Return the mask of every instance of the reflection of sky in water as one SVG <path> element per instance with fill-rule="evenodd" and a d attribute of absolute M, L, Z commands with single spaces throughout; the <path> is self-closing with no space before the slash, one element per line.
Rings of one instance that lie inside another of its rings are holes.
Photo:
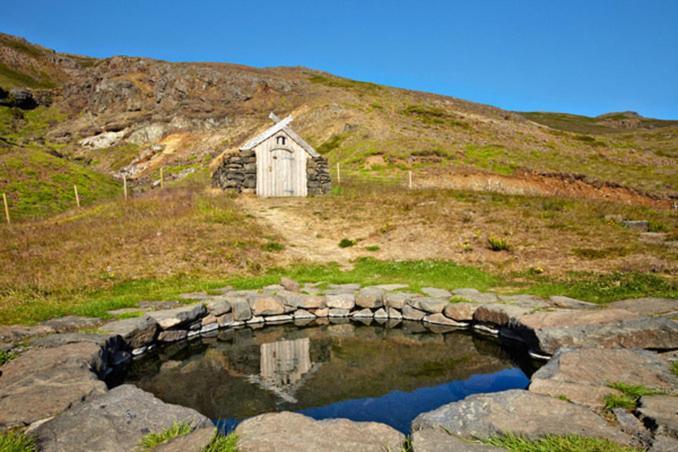
<path fill-rule="evenodd" d="M 518 388 L 522 389 L 528 387 L 529 379 L 519 368 L 509 368 L 494 373 L 474 375 L 465 380 L 458 380 L 430 387 L 423 387 L 409 392 L 399 391 L 392 391 L 380 397 L 353 399 L 342 401 L 319 407 L 300 410 L 299 413 L 318 419 L 337 418 L 345 418 L 356 421 L 372 421 L 384 423 L 391 426 L 404 433 L 409 433 L 412 420 L 421 413 L 433 410 L 445 404 L 460 400 L 470 395 L 478 393 L 486 393 Z M 232 418 L 215 420 L 217 425 L 221 431 L 230 431 L 237 425 L 238 421 Z"/>

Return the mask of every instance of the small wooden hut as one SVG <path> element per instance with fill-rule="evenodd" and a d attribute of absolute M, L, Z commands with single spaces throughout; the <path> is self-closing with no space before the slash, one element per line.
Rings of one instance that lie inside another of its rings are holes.
<path fill-rule="evenodd" d="M 289 116 L 282 120 L 272 113 L 268 117 L 276 123 L 240 147 L 239 152 L 224 159 L 213 175 L 213 184 L 224 189 L 243 191 L 256 191 L 257 196 L 268 197 L 301 196 L 327 193 L 331 186 L 327 160 L 288 126 L 293 118 Z"/>

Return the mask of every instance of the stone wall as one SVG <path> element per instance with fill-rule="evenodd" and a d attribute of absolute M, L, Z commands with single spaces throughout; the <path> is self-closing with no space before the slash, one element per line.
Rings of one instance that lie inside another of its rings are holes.
<path fill-rule="evenodd" d="M 239 153 L 226 157 L 222 163 L 212 175 L 212 185 L 226 190 L 234 190 L 241 193 L 244 190 L 252 190 L 256 189 L 256 156 L 254 150 L 241 150 Z"/>
<path fill-rule="evenodd" d="M 328 193 L 331 188 L 331 180 L 329 172 L 328 162 L 326 158 L 322 156 L 317 156 L 307 160 L 307 186 L 309 195 L 316 195 Z"/>
<path fill-rule="evenodd" d="M 245 190 L 250 190 L 254 191 L 256 188 L 256 156 L 254 150 L 248 150 L 226 157 L 212 176 L 212 185 L 227 190 L 234 190 L 238 192 Z M 307 159 L 307 187 L 309 195 L 316 195 L 328 193 L 331 188 L 331 181 L 327 159 L 322 156 Z"/>

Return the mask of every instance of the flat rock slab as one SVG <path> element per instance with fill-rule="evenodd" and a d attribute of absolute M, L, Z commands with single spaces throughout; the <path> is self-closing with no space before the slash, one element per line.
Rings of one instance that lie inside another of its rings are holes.
<path fill-rule="evenodd" d="M 397 451 L 402 449 L 405 439 L 404 435 L 387 425 L 373 422 L 355 422 L 344 419 L 337 419 L 317 421 L 296 413 L 283 412 L 265 414 L 245 420 L 236 428 L 235 433 L 238 437 L 238 452 L 315 452 L 319 451 L 348 452 L 360 451 L 365 452 L 382 452 L 388 450 Z"/>
<path fill-rule="evenodd" d="M 443 298 L 447 300 L 453 295 L 450 292 L 444 289 L 429 287 L 425 287 L 421 289 L 421 292 L 429 297 L 436 298 Z"/>
<path fill-rule="evenodd" d="M 88 333 L 58 333 L 36 338 L 31 341 L 31 345 L 36 347 L 49 348 L 59 347 L 64 345 L 80 343 L 91 343 L 101 347 L 106 347 L 113 350 L 118 348 L 119 337 L 116 341 L 115 335 Z"/>
<path fill-rule="evenodd" d="M 106 391 L 106 385 L 90 370 L 102 367 L 100 346 L 94 343 L 83 342 L 64 345 L 52 348 L 38 348 L 30 350 L 4 365 L 0 377 L 0 427 L 25 426 L 42 419 L 57 415 L 77 403 Z"/>
<path fill-rule="evenodd" d="M 132 385 L 121 385 L 104 394 L 78 405 L 36 428 L 35 433 L 40 450 L 48 452 L 53 451 L 65 452 L 92 451 L 120 452 L 135 450 L 139 445 L 144 435 L 151 433 L 159 433 L 170 427 L 176 422 L 186 422 L 194 428 L 212 427 L 210 420 L 193 409 L 165 403 L 146 392 Z"/>
<path fill-rule="evenodd" d="M 449 303 L 447 300 L 443 300 L 438 298 L 426 297 L 423 297 L 412 300 L 410 303 L 414 307 L 430 314 L 437 314 L 442 313 L 445 308 Z"/>
<path fill-rule="evenodd" d="M 419 415 L 412 423 L 413 431 L 434 428 L 444 429 L 451 434 L 468 439 L 488 439 L 494 436 L 511 433 L 525 436 L 531 439 L 537 439 L 550 434 L 555 435 L 575 434 L 590 437 L 603 438 L 623 444 L 627 444 L 632 440 L 629 436 L 613 428 L 604 420 L 588 408 L 545 396 L 522 390 L 511 390 L 490 394 L 477 394 L 458 402 L 450 403 L 430 412 Z"/>
<path fill-rule="evenodd" d="M 43 322 L 43 325 L 50 327 L 57 333 L 70 332 L 86 328 L 92 328 L 101 324 L 102 320 L 98 318 L 75 316 L 64 316 L 66 317 L 56 318 Z"/>
<path fill-rule="evenodd" d="M 425 429 L 413 432 L 411 443 L 413 452 L 498 452 L 504 450 L 498 448 L 480 443 L 476 441 L 465 440 L 450 434 L 441 429 Z"/>
<path fill-rule="evenodd" d="M 672 350 L 678 348 L 678 322 L 665 318 L 642 318 L 608 323 L 545 328 L 534 330 L 535 339 L 541 351 L 548 354 L 553 354 L 560 348 L 602 347 L 607 348 L 628 348 L 662 350 Z"/>
<path fill-rule="evenodd" d="M 678 397 L 674 397 L 669 395 L 656 395 L 654 396 L 647 396 L 640 399 L 637 411 L 646 424 L 650 424 L 656 433 L 678 438 Z"/>
<path fill-rule="evenodd" d="M 678 378 L 670 372 L 668 361 L 656 353 L 642 350 L 587 348 L 574 350 L 562 349 L 532 376 L 529 391 L 556 397 L 563 395 L 573 402 L 595 408 L 602 408 L 604 404 L 603 399 L 606 395 L 620 393 L 607 385 L 618 382 L 669 391 L 678 389 Z"/>
<path fill-rule="evenodd" d="M 485 293 L 481 292 L 476 289 L 468 288 L 463 288 L 459 289 L 456 289 L 452 291 L 453 296 L 463 299 L 469 302 L 485 304 L 497 303 L 499 300 L 498 296 L 494 293 L 490 292 Z"/>
<path fill-rule="evenodd" d="M 665 315 L 667 314 L 678 313 L 678 299 L 673 299 L 650 297 L 645 298 L 629 299 L 611 303 L 609 307 L 614 308 L 623 309 L 647 316 Z"/>
<path fill-rule="evenodd" d="M 36 325 L 32 326 L 18 325 L 0 325 L 0 342 L 16 342 L 29 337 L 44 335 L 55 333 L 54 329 L 45 325 Z"/>
<path fill-rule="evenodd" d="M 102 332 L 120 336 L 131 349 L 136 349 L 153 343 L 157 335 L 159 324 L 154 318 L 148 315 L 143 316 L 119 320 L 107 323 L 100 328 Z"/>
<path fill-rule="evenodd" d="M 521 316 L 518 320 L 518 326 L 523 326 L 532 329 L 537 329 L 551 327 L 557 327 L 599 324 L 640 318 L 638 314 L 633 312 L 622 309 L 614 309 L 609 308 L 605 309 L 587 310 L 586 311 L 567 309 L 563 310 L 535 312 Z"/>
<path fill-rule="evenodd" d="M 593 309 L 601 307 L 596 304 L 564 296 L 551 296 L 549 299 L 550 304 L 554 307 L 560 308 L 571 309 Z"/>
<path fill-rule="evenodd" d="M 161 329 L 169 329 L 184 324 L 190 323 L 206 315 L 207 311 L 203 304 L 193 304 L 172 309 L 149 312 L 149 315 L 157 321 Z"/>

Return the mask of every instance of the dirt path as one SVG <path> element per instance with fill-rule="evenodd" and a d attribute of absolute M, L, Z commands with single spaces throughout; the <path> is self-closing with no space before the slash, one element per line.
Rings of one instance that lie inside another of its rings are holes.
<path fill-rule="evenodd" d="M 240 196 L 237 201 L 238 205 L 249 214 L 270 227 L 284 239 L 286 247 L 283 254 L 289 263 L 303 261 L 320 262 L 324 263 L 337 262 L 343 269 L 352 267 L 350 262 L 354 257 L 350 249 L 339 248 L 338 244 L 342 237 L 324 236 L 318 232 L 320 230 L 315 223 L 320 221 L 311 215 L 301 216 L 293 211 L 297 208 L 306 204 L 308 200 L 301 198 L 258 198 L 254 196 Z"/>

